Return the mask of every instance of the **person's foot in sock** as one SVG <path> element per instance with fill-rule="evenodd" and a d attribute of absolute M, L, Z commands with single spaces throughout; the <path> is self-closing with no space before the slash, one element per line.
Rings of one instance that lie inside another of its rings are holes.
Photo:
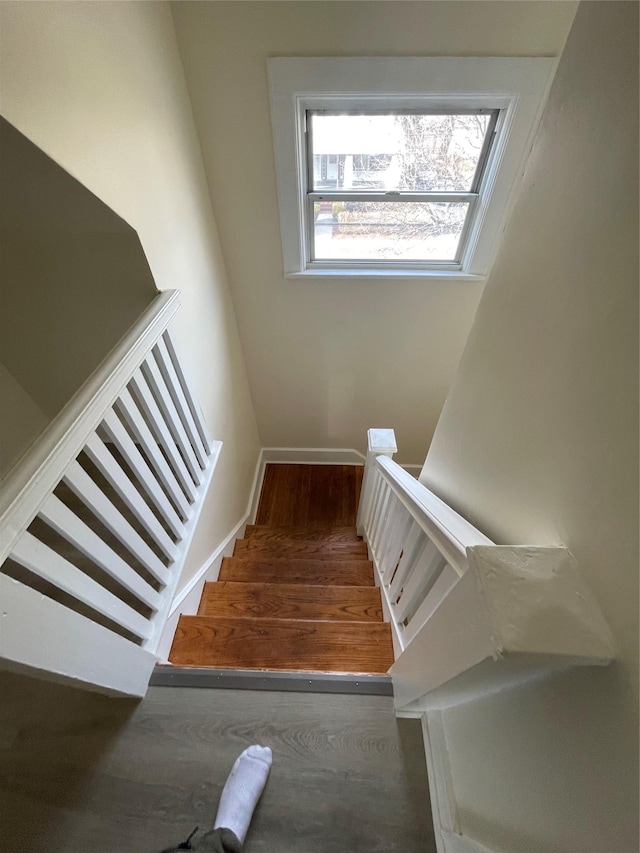
<path fill-rule="evenodd" d="M 222 792 L 214 826 L 214 828 L 229 828 L 243 844 L 255 807 L 265 786 L 272 762 L 271 748 L 254 745 L 243 751 L 234 764 Z"/>

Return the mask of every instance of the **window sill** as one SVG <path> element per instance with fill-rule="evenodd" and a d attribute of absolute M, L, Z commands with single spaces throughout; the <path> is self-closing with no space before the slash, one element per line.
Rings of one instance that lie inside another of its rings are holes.
<path fill-rule="evenodd" d="M 297 272 L 285 273 L 285 278 L 295 280 L 334 279 L 366 279 L 370 280 L 389 279 L 420 280 L 440 282 L 474 282 L 483 284 L 486 280 L 486 276 L 456 271 L 429 270 L 413 269 L 371 269 L 367 270 L 350 268 L 324 268 L 320 269 L 309 269 Z"/>

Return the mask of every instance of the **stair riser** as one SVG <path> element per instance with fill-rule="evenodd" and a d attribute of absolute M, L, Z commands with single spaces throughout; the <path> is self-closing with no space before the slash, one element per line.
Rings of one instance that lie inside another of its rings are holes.
<path fill-rule="evenodd" d="M 374 586 L 373 565 L 367 561 L 347 561 L 336 564 L 325 561 L 313 561 L 277 559 L 261 560 L 249 560 L 232 557 L 223 559 L 219 580 L 224 581 L 270 583 L 302 584 L 324 586 Z"/>
<path fill-rule="evenodd" d="M 234 556 L 256 555 L 273 556 L 292 558 L 321 559 L 325 560 L 350 559 L 368 559 L 367 547 L 364 542 L 341 543 L 322 543 L 290 540 L 286 542 L 278 542 L 262 541 L 258 539 L 245 539 L 235 541 Z"/>
<path fill-rule="evenodd" d="M 244 538 L 262 542 L 275 542 L 285 544 L 289 542 L 313 542 L 317 544 L 362 544 L 362 539 L 356 535 L 354 527 L 333 529 L 311 528 L 275 528 L 264 526 L 248 525 L 245 530 Z"/>

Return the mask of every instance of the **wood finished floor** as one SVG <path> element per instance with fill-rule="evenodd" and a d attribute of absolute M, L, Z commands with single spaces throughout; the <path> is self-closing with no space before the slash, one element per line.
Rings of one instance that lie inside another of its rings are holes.
<path fill-rule="evenodd" d="M 255 741 L 272 747 L 274 762 L 267 788 L 256 812 L 244 850 L 251 853 L 435 853 L 423 749 L 418 721 L 394 719 L 390 698 L 153 687 L 142 702 L 109 698 L 8 673 L 0 673 L 0 847 L 4 853 L 116 853 L 150 853 L 182 841 L 197 824 L 207 828 L 212 822 L 222 785 L 238 753 Z"/>
<path fill-rule="evenodd" d="M 355 525 L 363 473 L 363 466 L 268 464 L 266 468 L 255 525 L 267 525 L 273 527 L 285 527 L 308 528 L 315 526 L 323 528 Z"/>

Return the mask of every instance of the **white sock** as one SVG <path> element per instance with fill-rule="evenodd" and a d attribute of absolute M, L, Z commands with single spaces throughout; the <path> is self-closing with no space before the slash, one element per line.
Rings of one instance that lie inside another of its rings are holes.
<path fill-rule="evenodd" d="M 224 787 L 215 821 L 214 828 L 226 828 L 231 830 L 243 844 L 256 805 L 265 786 L 272 761 L 271 748 L 254 745 L 243 751 L 234 764 Z"/>

